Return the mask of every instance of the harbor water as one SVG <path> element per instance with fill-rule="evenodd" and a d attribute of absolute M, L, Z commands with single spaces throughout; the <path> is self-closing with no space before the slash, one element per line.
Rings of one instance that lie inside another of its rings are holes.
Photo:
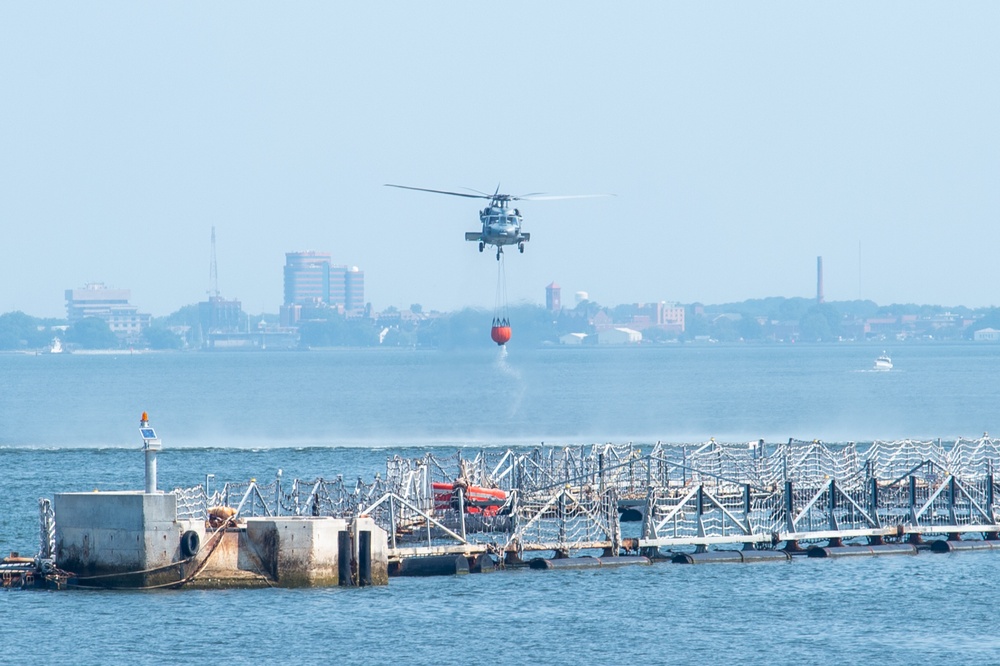
<path fill-rule="evenodd" d="M 893 371 L 872 371 L 883 345 L 687 345 L 610 349 L 553 349 L 468 352 L 392 351 L 74 355 L 0 354 L 0 485 L 7 510 L 0 514 L 0 551 L 32 555 L 38 548 L 37 499 L 66 491 L 140 489 L 144 479 L 138 416 L 146 409 L 165 446 L 159 460 L 160 488 L 177 487 L 255 479 L 336 477 L 369 479 L 384 469 L 386 456 L 482 447 L 587 445 L 600 442 L 633 443 L 821 439 L 829 442 L 970 437 L 1000 430 L 1000 346 L 927 343 L 892 347 Z M 874 659 L 886 664 L 942 659 L 991 663 L 1000 660 L 994 601 L 1000 553 L 976 552 L 908 557 L 853 558 L 742 565 L 633 567 L 552 572 L 526 570 L 456 577 L 395 579 L 385 588 L 139 592 L 0 592 L 4 663 L 157 663 L 219 658 L 231 663 L 319 660 L 353 663 L 460 663 L 475 659 L 517 663 L 695 662 L 840 663 Z"/>

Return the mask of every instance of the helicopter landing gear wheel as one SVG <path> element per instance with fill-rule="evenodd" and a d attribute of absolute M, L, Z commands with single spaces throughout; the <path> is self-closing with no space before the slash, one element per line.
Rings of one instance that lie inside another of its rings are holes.
<path fill-rule="evenodd" d="M 484 244 L 485 243 L 481 242 L 479 244 L 479 251 L 481 254 L 484 250 Z"/>
<path fill-rule="evenodd" d="M 519 252 L 523 254 L 524 253 L 524 249 L 525 247 L 523 242 L 522 242 L 518 244 L 518 246 Z"/>
<path fill-rule="evenodd" d="M 503 253 L 502 247 L 498 246 L 496 254 L 496 258 L 499 262 L 502 251 Z"/>

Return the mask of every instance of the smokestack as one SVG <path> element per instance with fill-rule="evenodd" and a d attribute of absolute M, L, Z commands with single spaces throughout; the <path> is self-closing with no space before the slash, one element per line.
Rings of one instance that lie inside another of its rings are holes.
<path fill-rule="evenodd" d="M 816 299 L 818 304 L 824 303 L 823 282 L 823 267 L 822 258 L 820 255 L 817 259 L 817 294 Z"/>

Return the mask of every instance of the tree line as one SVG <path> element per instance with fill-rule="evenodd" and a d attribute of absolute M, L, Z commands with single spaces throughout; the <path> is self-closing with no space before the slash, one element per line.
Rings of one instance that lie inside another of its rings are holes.
<path fill-rule="evenodd" d="M 764 341 L 774 338 L 769 322 L 795 322 L 801 342 L 821 342 L 841 339 L 850 322 L 883 316 L 913 315 L 927 317 L 949 312 L 963 318 L 976 318 L 975 330 L 988 327 L 1000 329 L 1000 308 L 979 309 L 918 305 L 879 306 L 871 301 L 850 301 L 817 304 L 814 299 L 777 297 L 709 306 L 687 306 L 684 333 L 674 333 L 651 327 L 643 330 L 644 342 L 688 341 L 705 338 L 721 341 Z M 452 349 L 481 346 L 488 338 L 493 315 L 484 309 L 468 308 L 453 312 L 424 316 L 419 304 L 409 308 L 417 317 L 403 317 L 393 307 L 374 317 L 355 318 L 333 313 L 324 321 L 303 321 L 299 327 L 299 343 L 301 348 L 346 347 L 411 347 Z M 202 341 L 197 305 L 189 305 L 165 317 L 154 318 L 137 341 L 125 341 L 113 333 L 103 319 L 90 317 L 69 325 L 65 320 L 33 317 L 22 312 L 0 313 L 0 350 L 38 350 L 48 348 L 56 336 L 69 348 L 102 349 L 137 347 L 152 349 L 199 349 Z M 607 308 L 586 300 L 574 308 L 553 312 L 536 305 L 516 305 L 508 311 L 513 330 L 512 345 L 537 346 L 556 343 L 567 333 L 594 334 L 593 318 L 602 310 L 622 326 L 641 310 L 639 305 L 623 305 Z M 957 326 L 936 330 L 936 339 L 971 339 L 972 331 Z M 275 315 L 247 316 L 245 329 L 254 331 L 259 324 L 277 324 Z"/>

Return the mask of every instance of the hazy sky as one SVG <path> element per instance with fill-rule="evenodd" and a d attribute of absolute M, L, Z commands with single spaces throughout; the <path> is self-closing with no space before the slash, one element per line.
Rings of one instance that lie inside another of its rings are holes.
<path fill-rule="evenodd" d="M 132 303 L 158 316 L 203 299 L 209 287 L 211 226 L 216 226 L 219 287 L 251 313 L 278 311 L 285 251 L 329 250 L 337 264 L 356 265 L 366 272 L 366 297 L 378 311 L 388 306 L 449 310 L 468 305 L 493 307 L 497 262 L 462 236 L 479 228 L 477 201 L 382 187 L 385 182 L 440 189 L 470 188 L 514 193 L 615 193 L 615 198 L 523 203 L 519 206 L 532 237 L 525 254 L 506 254 L 509 300 L 544 303 L 544 285 L 558 281 L 568 304 L 579 289 L 603 305 L 656 300 L 716 303 L 771 296 L 814 296 L 816 256 L 824 257 L 826 298 L 979 306 L 998 305 L 996 270 L 1000 233 L 1000 6 L 993 2 L 726 3 L 466 2 L 237 2 L 3 3 L 0 7 L 0 313 L 17 309 L 39 316 L 65 316 L 64 290 L 95 280 L 132 291 Z"/>

